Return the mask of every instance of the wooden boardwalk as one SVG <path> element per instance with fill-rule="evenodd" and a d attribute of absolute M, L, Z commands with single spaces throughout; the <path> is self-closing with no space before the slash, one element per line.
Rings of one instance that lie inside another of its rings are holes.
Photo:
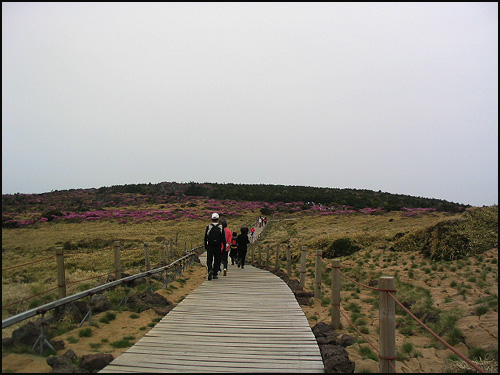
<path fill-rule="evenodd" d="M 132 347 L 114 360 L 100 372 L 202 372 L 206 373 L 223 372 L 324 372 L 322 358 L 314 335 L 303 312 L 290 289 L 280 278 L 269 272 L 249 265 L 242 269 L 230 265 L 227 276 L 219 275 L 219 279 L 205 282 L 182 301 L 171 311 L 147 334 Z"/>

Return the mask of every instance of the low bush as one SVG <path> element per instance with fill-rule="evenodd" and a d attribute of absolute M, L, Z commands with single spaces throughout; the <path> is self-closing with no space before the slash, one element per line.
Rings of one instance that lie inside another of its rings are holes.
<path fill-rule="evenodd" d="M 357 245 L 355 241 L 349 238 L 345 237 L 344 238 L 340 238 L 336 240 L 329 246 L 327 250 L 323 252 L 323 257 L 327 259 L 332 259 L 337 257 L 350 255 L 362 249 Z"/>

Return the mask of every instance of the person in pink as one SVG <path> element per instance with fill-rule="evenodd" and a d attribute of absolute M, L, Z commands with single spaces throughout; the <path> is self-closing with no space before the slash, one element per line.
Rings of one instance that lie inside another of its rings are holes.
<path fill-rule="evenodd" d="M 251 237 L 253 243 L 255 229 L 253 226 L 251 229 Z"/>
<path fill-rule="evenodd" d="M 225 276 L 227 275 L 228 261 L 228 256 L 230 248 L 231 243 L 232 233 L 227 227 L 227 222 L 224 218 L 220 221 L 224 231 L 225 238 L 226 240 L 226 244 L 222 246 L 221 255 L 221 260 L 223 267 L 223 275 Z"/>

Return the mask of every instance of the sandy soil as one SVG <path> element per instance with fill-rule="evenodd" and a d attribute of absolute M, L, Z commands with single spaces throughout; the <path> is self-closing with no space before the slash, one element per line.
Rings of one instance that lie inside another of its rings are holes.
<path fill-rule="evenodd" d="M 66 347 L 57 353 L 63 355 L 68 349 L 72 349 L 79 357 L 86 354 L 111 353 L 115 358 L 129 348 L 121 348 L 117 349 L 111 346 L 111 342 L 119 340 L 127 336 L 132 336 L 136 339 L 130 341 L 134 344 L 145 335 L 151 328 L 148 324 L 154 323 L 153 319 L 160 319 L 164 316 L 156 314 L 153 309 L 149 309 L 139 314 L 135 314 L 129 311 L 115 312 L 116 318 L 108 324 L 99 323 L 99 328 L 92 327 L 92 337 L 79 337 L 78 333 L 82 328 L 89 327 L 87 321 L 80 327 L 54 338 L 54 340 L 64 340 Z M 9 354 L 2 357 L 2 373 L 8 372 L 25 373 L 48 373 L 53 369 L 46 362 L 47 357 L 25 354 Z M 191 269 L 191 274 L 187 269 L 184 276 L 189 278 L 182 287 L 179 282 L 171 283 L 178 288 L 168 292 L 164 289 L 155 291 L 171 302 L 177 303 L 204 282 L 206 275 L 206 268 L 196 263 Z M 92 322 L 96 322 L 107 313 L 103 312 L 92 316 Z M 70 343 L 69 337 L 77 339 L 77 343 Z M 134 319 L 130 316 L 140 316 Z"/>

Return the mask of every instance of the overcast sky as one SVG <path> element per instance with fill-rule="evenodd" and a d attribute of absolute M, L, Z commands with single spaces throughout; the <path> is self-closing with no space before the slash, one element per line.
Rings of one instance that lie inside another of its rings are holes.
<path fill-rule="evenodd" d="M 498 204 L 498 3 L 8 3 L 2 2 L 2 193 L 41 193 L 59 190 L 167 181 L 270 184 L 365 189 L 439 199 L 478 206 Z"/>

